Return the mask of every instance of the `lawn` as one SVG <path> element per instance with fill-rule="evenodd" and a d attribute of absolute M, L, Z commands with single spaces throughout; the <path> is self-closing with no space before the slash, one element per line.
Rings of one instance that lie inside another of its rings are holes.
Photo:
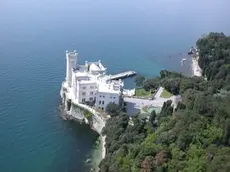
<path fill-rule="evenodd" d="M 163 91 L 160 96 L 162 98 L 169 98 L 174 95 L 172 95 L 172 94 L 167 91 L 168 90 L 163 89 Z"/>
<path fill-rule="evenodd" d="M 151 95 L 150 91 L 146 91 L 142 88 L 138 88 L 140 89 L 136 89 L 135 94 L 135 96 L 141 96 L 139 97 L 144 96 L 150 96 Z"/>

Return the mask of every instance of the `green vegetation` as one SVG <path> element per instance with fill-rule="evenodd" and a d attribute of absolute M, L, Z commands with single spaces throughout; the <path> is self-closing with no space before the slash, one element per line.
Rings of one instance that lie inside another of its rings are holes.
<path fill-rule="evenodd" d="M 112 116 L 112 117 L 117 115 L 119 112 L 119 105 L 118 105 L 114 103 L 109 103 L 106 108 L 106 112 L 111 116 Z"/>
<path fill-rule="evenodd" d="M 152 95 L 151 94 L 151 92 L 150 91 L 146 91 L 146 90 L 142 88 L 139 88 L 135 90 L 135 96 L 144 97 Z"/>
<path fill-rule="evenodd" d="M 163 91 L 160 96 L 162 98 L 169 98 L 174 95 L 172 95 L 172 94 L 167 91 L 168 90 L 163 89 Z"/>
<path fill-rule="evenodd" d="M 86 110 L 84 113 L 84 115 L 86 119 L 90 119 L 92 115 L 92 113 Z"/>
<path fill-rule="evenodd" d="M 145 81 L 145 77 L 141 76 L 136 76 L 135 78 L 135 82 L 138 87 L 141 87 L 142 86 L 144 81 Z"/>
<path fill-rule="evenodd" d="M 76 104 L 72 103 L 72 106 L 79 109 L 83 114 L 86 119 L 90 119 L 93 114 L 89 111 L 81 107 Z"/>
<path fill-rule="evenodd" d="M 230 79 L 229 70 L 230 72 L 230 38 L 226 36 L 222 33 L 210 33 L 207 37 L 200 39 L 197 42 L 197 46 L 199 47 L 200 51 L 200 56 L 203 57 L 198 60 L 200 66 L 203 70 L 203 75 L 205 75 L 206 76 L 208 80 L 219 80 L 220 84 L 220 85 L 224 86 L 220 83 L 224 82 L 229 84 Z M 225 87 L 229 89 L 229 85 Z"/>
<path fill-rule="evenodd" d="M 96 111 L 100 113 L 104 113 L 104 110 L 103 110 L 99 108 L 95 108 Z"/>
<path fill-rule="evenodd" d="M 200 50 L 200 54 L 199 63 L 203 71 L 203 75 L 207 77 L 207 81 L 200 77 L 187 77 L 175 72 L 161 71 L 159 77 L 152 79 L 145 80 L 143 84 L 143 88 L 148 91 L 161 85 L 169 92 L 174 95 L 181 94 L 183 102 L 179 102 L 175 110 L 171 107 L 172 101 L 165 102 L 159 115 L 153 111 L 150 116 L 149 123 L 135 115 L 132 119 L 134 126 L 128 125 L 129 118 L 126 114 L 116 116 L 109 119 L 103 131 L 106 136 L 106 156 L 100 164 L 100 171 L 103 172 L 195 172 L 226 172 L 230 171 L 230 108 L 229 104 L 230 100 L 229 88 L 230 84 L 230 38 L 222 34 L 215 33 L 211 33 L 206 37 L 198 40 L 197 45 Z"/>

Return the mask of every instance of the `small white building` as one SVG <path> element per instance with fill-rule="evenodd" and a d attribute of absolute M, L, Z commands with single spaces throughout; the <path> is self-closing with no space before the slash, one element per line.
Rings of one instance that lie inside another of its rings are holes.
<path fill-rule="evenodd" d="M 66 51 L 66 79 L 63 85 L 68 89 L 71 96 L 71 101 L 73 102 L 85 104 L 89 104 L 98 108 L 105 110 L 109 103 L 115 103 L 119 105 L 121 97 L 124 84 L 121 80 L 111 80 L 110 75 L 106 75 L 106 68 L 102 65 L 100 60 L 97 62 L 88 62 L 86 61 L 84 65 L 79 65 L 77 61 L 78 59 L 76 51 L 72 52 Z"/>

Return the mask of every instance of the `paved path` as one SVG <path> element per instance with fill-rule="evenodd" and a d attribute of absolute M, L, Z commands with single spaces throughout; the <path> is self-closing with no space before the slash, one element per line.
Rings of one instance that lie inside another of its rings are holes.
<path fill-rule="evenodd" d="M 162 107 L 163 103 L 168 100 L 170 99 L 158 98 L 160 99 L 149 100 L 145 99 L 131 98 L 125 97 L 124 100 L 125 102 L 132 103 L 134 104 L 136 108 L 140 109 L 144 106 L 150 105 Z"/>
<path fill-rule="evenodd" d="M 157 99 L 158 97 L 159 99 L 164 89 L 163 87 L 160 87 L 154 97 Z"/>

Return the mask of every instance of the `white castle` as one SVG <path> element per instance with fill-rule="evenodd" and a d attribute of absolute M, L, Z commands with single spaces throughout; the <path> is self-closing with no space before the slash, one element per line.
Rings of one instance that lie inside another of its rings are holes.
<path fill-rule="evenodd" d="M 124 84 L 121 80 L 111 80 L 111 75 L 106 75 L 106 68 L 102 65 L 100 60 L 97 62 L 87 62 L 86 60 L 84 65 L 78 65 L 78 55 L 75 50 L 71 52 L 66 51 L 66 78 L 62 86 L 68 90 L 68 96 L 73 103 L 82 104 L 87 104 L 101 109 L 105 111 L 108 104 L 111 103 L 120 104 L 121 97 Z"/>

